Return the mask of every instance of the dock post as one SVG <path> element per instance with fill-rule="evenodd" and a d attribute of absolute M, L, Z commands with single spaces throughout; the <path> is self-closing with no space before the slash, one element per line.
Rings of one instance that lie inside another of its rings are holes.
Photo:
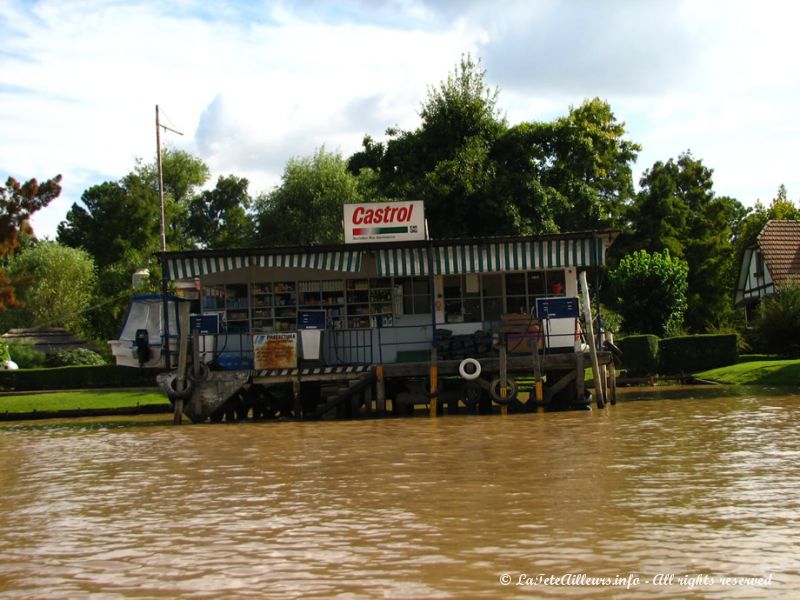
<path fill-rule="evenodd" d="M 383 416 L 386 414 L 386 405 L 385 386 L 383 365 L 376 365 L 376 407 L 378 415 Z"/>
<path fill-rule="evenodd" d="M 186 382 L 188 355 L 188 344 L 190 303 L 179 303 L 179 339 L 176 390 L 182 393 L 186 388 Z M 174 409 L 173 422 L 176 426 L 182 424 L 183 406 L 183 398 L 177 398 L 174 402 Z"/>
<path fill-rule="evenodd" d="M 437 350 L 434 344 L 431 350 L 430 377 L 430 417 L 437 417 L 438 399 L 438 373 Z"/>
<path fill-rule="evenodd" d="M 301 419 L 302 417 L 301 385 L 299 378 L 292 381 L 293 399 L 293 411 L 295 419 Z"/>
<path fill-rule="evenodd" d="M 501 334 L 502 338 L 499 348 L 500 389 L 499 390 L 500 397 L 504 402 L 507 397 L 508 391 L 508 375 L 507 370 L 508 366 L 507 357 L 507 347 L 505 335 Z M 508 414 L 508 407 L 507 403 L 503 402 L 500 407 L 500 413 L 504 416 Z"/>
<path fill-rule="evenodd" d="M 575 353 L 576 363 L 576 392 L 577 396 L 576 400 L 580 402 L 585 398 L 585 383 L 584 360 L 583 352 L 580 351 Z"/>
<path fill-rule="evenodd" d="M 616 402 L 616 371 L 614 362 L 613 361 L 608 365 L 609 391 L 610 403 L 615 406 Z M 613 332 L 607 331 L 604 335 L 606 341 L 613 345 Z"/>
<path fill-rule="evenodd" d="M 603 408 L 605 404 L 603 392 L 603 385 L 600 379 L 600 371 L 595 342 L 591 312 L 589 293 L 587 281 L 586 271 L 582 271 L 579 275 L 584 304 L 583 308 L 586 325 L 586 336 L 589 347 L 592 364 L 593 377 L 595 384 L 596 404 L 598 408 Z"/>

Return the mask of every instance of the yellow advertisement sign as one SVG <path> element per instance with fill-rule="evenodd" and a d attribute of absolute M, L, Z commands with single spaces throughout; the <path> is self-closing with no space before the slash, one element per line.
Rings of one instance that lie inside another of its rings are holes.
<path fill-rule="evenodd" d="M 270 333 L 253 335 L 254 363 L 254 368 L 258 370 L 265 369 L 293 369 L 297 367 L 297 333 Z"/>

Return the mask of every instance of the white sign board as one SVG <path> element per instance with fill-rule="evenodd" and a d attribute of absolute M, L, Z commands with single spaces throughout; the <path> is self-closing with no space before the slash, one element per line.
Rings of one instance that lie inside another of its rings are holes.
<path fill-rule="evenodd" d="M 424 203 L 420 201 L 353 204 L 344 204 L 344 235 L 345 243 L 358 243 L 392 241 L 425 240 L 425 230 Z"/>

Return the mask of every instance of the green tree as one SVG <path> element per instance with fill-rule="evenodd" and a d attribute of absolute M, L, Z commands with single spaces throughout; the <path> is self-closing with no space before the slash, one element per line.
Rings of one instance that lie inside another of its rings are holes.
<path fill-rule="evenodd" d="M 609 105 L 598 99 L 589 100 L 554 122 L 528 122 L 510 127 L 498 108 L 499 91 L 485 85 L 485 70 L 467 55 L 438 87 L 431 88 L 421 110 L 421 125 L 414 131 L 386 130 L 389 138 L 384 144 L 365 136 L 362 150 L 349 158 L 350 171 L 357 174 L 367 172 L 377 197 L 423 199 L 433 237 L 466 237 L 476 235 L 525 234 L 616 226 L 622 223 L 625 205 L 633 195 L 631 168 L 640 146 L 624 139 L 624 124 L 617 121 Z"/>
<path fill-rule="evenodd" d="M 78 334 L 85 334 L 87 321 L 84 313 L 90 306 L 94 296 L 96 277 L 94 261 L 86 251 L 72 248 L 50 241 L 43 241 L 14 257 L 8 270 L 23 282 L 20 286 L 19 295 L 25 306 L 12 310 L 7 317 L 16 321 L 14 325 L 32 327 L 63 327 Z"/>
<path fill-rule="evenodd" d="M 5 259 L 11 256 L 18 247 L 20 231 L 28 232 L 28 237 L 32 236 L 28 222 L 31 215 L 38 210 L 48 205 L 51 201 L 59 196 L 61 191 L 61 174 L 40 184 L 35 179 L 31 179 L 22 184 L 12 177 L 8 177 L 5 186 L 0 186 L 0 259 Z M 15 283 L 0 267 L 0 312 L 9 307 L 18 305 L 15 295 Z"/>
<path fill-rule="evenodd" d="M 413 131 L 404 131 L 393 128 L 386 130 L 389 137 L 387 143 L 377 143 L 366 135 L 362 151 L 355 154 L 348 161 L 350 171 L 357 175 L 369 168 L 376 196 L 384 198 L 424 200 L 430 229 L 435 238 L 510 232 L 515 228 L 517 218 L 515 209 L 501 204 L 490 191 L 497 170 L 492 153 L 496 141 L 506 129 L 506 124 L 497 107 L 498 90 L 489 88 L 485 83 L 485 70 L 468 55 L 463 57 L 452 73 L 436 87 L 429 88 L 427 97 L 420 110 L 421 126 Z"/>
<path fill-rule="evenodd" d="M 624 329 L 631 333 L 647 333 L 661 336 L 675 332 L 682 326 L 688 286 L 688 265 L 684 260 L 671 256 L 669 251 L 650 253 L 644 250 L 639 250 L 623 258 L 616 269 L 610 272 L 610 280 L 617 294 L 617 306 L 623 318 Z"/>
<path fill-rule="evenodd" d="M 66 220 L 59 224 L 56 238 L 67 246 L 86 248 L 101 267 L 116 263 L 124 256 L 130 256 L 132 252 L 141 257 L 143 267 L 153 253 L 160 249 L 160 206 L 156 165 L 137 161 L 135 168 L 118 182 L 107 182 L 91 187 L 81 197 L 82 205 L 75 202 L 67 214 Z M 183 151 L 166 149 L 162 161 L 164 182 L 167 243 L 169 249 L 191 248 L 193 241 L 188 228 L 189 206 L 195 193 L 208 179 L 208 168 L 201 160 Z"/>
<path fill-rule="evenodd" d="M 118 181 L 99 184 L 86 190 L 79 203 L 73 204 L 65 220 L 58 226 L 57 241 L 71 247 L 85 249 L 95 260 L 98 270 L 97 295 L 94 302 L 102 308 L 91 312 L 89 326 L 95 338 L 108 339 L 116 333 L 129 300 L 132 274 L 138 269 L 147 268 L 151 275 L 151 291 L 157 291 L 162 269 L 155 255 L 160 249 L 160 205 L 158 191 L 157 165 L 137 161 L 133 170 Z M 167 149 L 163 154 L 162 163 L 164 181 L 167 249 L 183 249 L 194 247 L 194 238 L 189 227 L 190 205 L 198 190 L 208 179 L 208 168 L 201 160 L 183 151 Z"/>
<path fill-rule="evenodd" d="M 246 246 L 253 241 L 254 231 L 254 222 L 247 213 L 252 202 L 248 192 L 249 183 L 247 179 L 230 175 L 218 179 L 214 189 L 201 192 L 189 202 L 187 227 L 189 235 L 194 240 L 196 245 L 207 248 L 234 248 Z"/>
<path fill-rule="evenodd" d="M 541 179 L 543 184 L 555 190 L 567 200 L 556 205 L 562 210 L 555 217 L 560 230 L 574 231 L 602 227 L 619 227 L 622 223 L 626 206 L 633 196 L 632 166 L 640 149 L 639 145 L 624 139 L 626 124 L 618 122 L 608 102 L 595 98 L 583 102 L 578 108 L 570 107 L 569 114 L 542 128 L 540 145 L 544 151 L 545 163 Z"/>
<path fill-rule="evenodd" d="M 754 325 L 756 336 L 763 352 L 783 355 L 796 356 L 800 354 L 800 284 L 790 284 L 781 289 L 776 295 L 765 300 L 759 308 Z"/>
<path fill-rule="evenodd" d="M 732 241 L 745 210 L 739 202 L 729 197 L 716 197 L 713 190 L 713 172 L 687 151 L 675 160 L 669 159 L 666 163 L 659 161 L 644 173 L 640 181 L 641 189 L 629 211 L 631 229 L 616 252 L 642 249 L 653 252 L 666 250 L 673 256 L 685 259 L 689 267 L 689 289 L 687 301 L 686 326 L 693 331 L 704 331 L 710 328 L 722 326 L 733 318 L 732 291 L 736 274 L 735 253 Z"/>
<path fill-rule="evenodd" d="M 268 194 L 257 199 L 255 209 L 257 243 L 264 246 L 287 245 L 308 245 L 332 243 L 343 242 L 342 220 L 344 203 L 360 202 L 357 178 L 347 170 L 347 165 L 339 153 L 328 152 L 322 147 L 311 157 L 293 158 L 286 165 L 280 185 Z"/>

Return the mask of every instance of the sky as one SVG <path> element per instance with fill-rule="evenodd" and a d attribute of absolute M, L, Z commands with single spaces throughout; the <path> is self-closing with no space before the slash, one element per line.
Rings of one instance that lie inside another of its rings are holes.
<path fill-rule="evenodd" d="M 364 134 L 383 141 L 387 128 L 415 129 L 428 90 L 446 78 L 465 53 L 481 61 L 489 85 L 500 89 L 498 105 L 510 124 L 557 119 L 588 98 L 601 97 L 626 126 L 626 138 L 643 146 L 633 170 L 636 183 L 647 168 L 688 151 L 714 171 L 714 192 L 752 206 L 758 199 L 768 204 L 783 183 L 791 200 L 800 199 L 800 171 L 797 148 L 800 137 L 800 62 L 795 39 L 800 3 L 792 1 L 674 0 L 308 0 L 302 1 L 244 0 L 209 2 L 202 0 L 0 0 L 0 179 L 43 180 L 61 173 L 63 194 L 31 219 L 37 236 L 55 238 L 57 225 L 88 187 L 124 177 L 140 159 L 152 163 L 156 157 L 155 108 L 158 104 L 162 123 L 183 133 L 162 132 L 162 144 L 194 153 L 209 166 L 213 179 L 230 174 L 249 178 L 253 197 L 278 185 L 288 159 L 312 155 L 321 146 L 347 157 L 360 148 Z"/>

